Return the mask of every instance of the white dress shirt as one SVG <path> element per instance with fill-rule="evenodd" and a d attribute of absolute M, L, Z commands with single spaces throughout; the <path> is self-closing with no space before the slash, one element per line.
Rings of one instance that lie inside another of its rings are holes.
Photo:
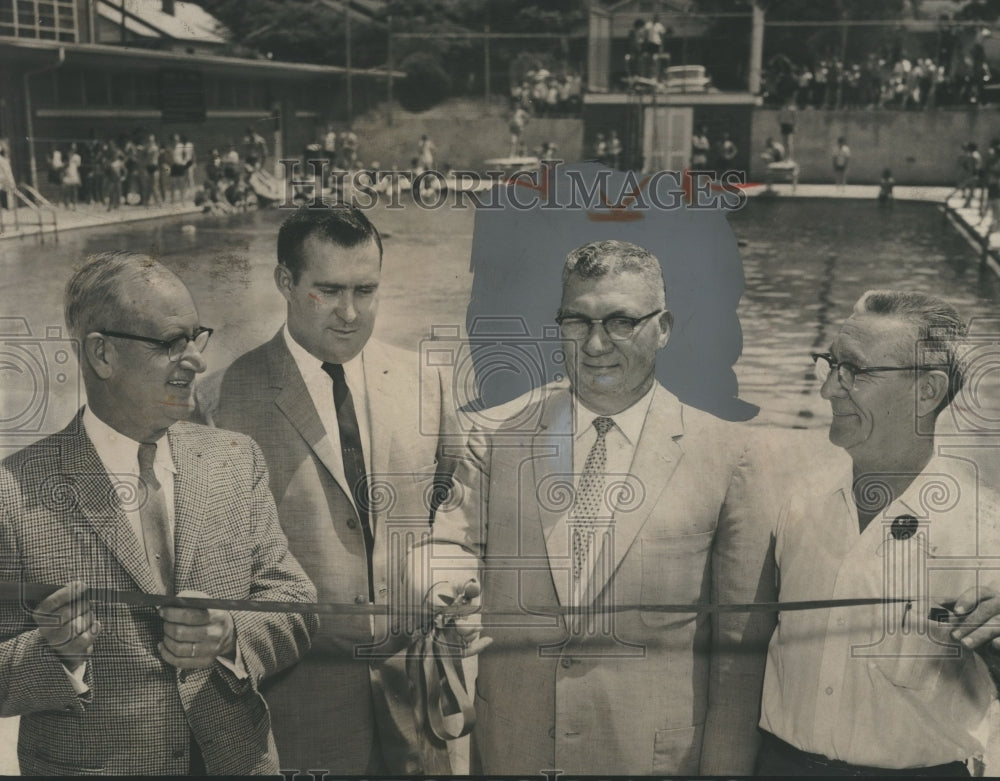
<path fill-rule="evenodd" d="M 354 499 L 352 492 L 347 489 L 348 483 L 343 466 L 339 427 L 334 400 L 332 379 L 322 368 L 323 362 L 311 354 L 292 337 L 286 324 L 282 331 L 285 342 L 305 384 L 325 430 L 335 445 L 332 449 L 334 456 L 334 476 L 353 503 Z M 351 393 L 363 448 L 366 472 L 371 476 L 371 445 L 368 395 L 365 382 L 363 356 L 363 351 L 343 365 L 345 380 Z"/>
<path fill-rule="evenodd" d="M 778 513 L 775 554 L 780 574 L 780 601 L 866 597 L 913 597 L 913 602 L 783 612 L 769 645 L 760 726 L 801 750 L 854 764 L 891 769 L 932 766 L 982 755 L 988 722 L 985 718 L 996 691 L 983 661 L 972 651 L 960 647 L 948 638 L 948 629 L 928 622 L 929 607 L 946 603 L 976 583 L 993 586 L 997 578 L 998 511 L 965 463 L 954 457 L 933 460 L 898 499 L 860 531 L 849 465 L 838 486 L 824 495 L 797 496 Z M 893 537 L 891 522 L 904 515 L 918 519 L 918 531 L 908 539 Z"/>
<path fill-rule="evenodd" d="M 110 478 L 112 485 L 121 488 L 115 492 L 124 499 L 121 503 L 140 550 L 145 550 L 144 536 L 138 498 L 141 497 L 138 456 L 139 443 L 120 433 L 99 418 L 86 405 L 82 418 L 84 428 Z M 156 443 L 156 452 L 153 463 L 154 475 L 162 487 L 166 508 L 172 559 L 175 522 L 174 479 L 176 468 L 172 459 L 168 436 L 164 435 Z M 219 655 L 216 659 L 241 679 L 246 678 L 248 674 L 243 664 L 241 652 L 237 643 L 235 661 Z M 86 693 L 89 687 L 83 682 L 87 664 L 82 664 L 72 672 L 66 667 L 76 694 Z M 127 501 L 128 497 L 135 497 L 136 501 Z"/>
<path fill-rule="evenodd" d="M 627 478 L 653 395 L 655 384 L 646 394 L 630 407 L 614 415 L 608 416 L 615 423 L 607 432 L 605 439 L 607 457 L 605 472 L 605 492 L 612 484 L 624 482 Z M 604 508 L 596 525 L 597 533 L 588 553 L 587 565 L 572 585 L 573 604 L 584 604 L 597 595 L 588 593 L 591 581 L 602 583 L 608 579 L 598 574 L 610 575 L 606 570 L 614 560 L 612 551 L 605 550 L 613 536 L 612 529 L 614 508 Z M 572 444 L 573 456 L 574 497 L 579 489 L 579 484 L 587 458 L 597 439 L 597 431 L 593 424 L 595 419 L 602 416 L 581 404 L 574 393 L 573 400 L 575 427 Z M 551 527 L 546 540 L 549 550 L 570 555 L 571 545 L 570 506 L 564 514 L 562 522 Z"/>

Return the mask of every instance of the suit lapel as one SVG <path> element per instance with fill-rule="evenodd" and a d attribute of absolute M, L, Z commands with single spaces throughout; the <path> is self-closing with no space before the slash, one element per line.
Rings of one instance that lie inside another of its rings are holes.
<path fill-rule="evenodd" d="M 682 444 L 683 424 L 680 402 L 657 383 L 634 454 L 628 478 L 634 482 L 632 490 L 619 491 L 613 526 L 613 545 L 611 566 L 604 570 L 608 578 L 603 582 L 592 582 L 590 593 L 596 597 L 612 578 L 657 504 L 683 455 Z M 642 499 L 638 502 L 629 499 L 634 496 Z"/>
<path fill-rule="evenodd" d="M 203 531 L 210 520 L 207 516 L 207 499 L 210 495 L 208 488 L 209 484 L 208 464 L 204 463 L 200 452 L 190 448 L 186 441 L 174 435 L 169 431 L 171 453 L 176 471 L 174 478 L 174 564 L 175 584 L 178 591 L 186 588 L 188 576 L 192 569 L 193 561 L 204 535 Z"/>
<path fill-rule="evenodd" d="M 572 501 L 573 489 L 573 448 L 574 430 L 573 409 L 570 392 L 566 389 L 558 389 L 546 400 L 538 432 L 532 437 L 531 448 L 534 493 L 524 498 L 522 491 L 517 494 L 522 504 L 520 516 L 527 519 L 525 503 L 538 508 L 539 520 L 555 588 L 560 604 L 569 604 L 570 594 L 568 531 L 564 520 L 570 508 L 561 499 L 567 497 Z"/>
<path fill-rule="evenodd" d="M 156 594 L 158 588 L 149 569 L 144 548 L 136 536 L 106 469 L 85 431 L 81 419 L 82 411 L 71 425 L 77 428 L 72 434 L 70 428 L 66 429 L 67 438 L 60 443 L 65 466 L 64 476 L 70 485 L 75 508 L 87 522 L 106 547 L 141 590 Z"/>
<path fill-rule="evenodd" d="M 334 449 L 339 447 L 327 433 L 299 370 L 285 344 L 283 336 L 280 331 L 269 344 L 273 352 L 266 364 L 274 368 L 270 381 L 272 386 L 279 390 L 273 401 L 311 449 L 347 497 L 351 496 L 336 467 L 340 462 Z"/>

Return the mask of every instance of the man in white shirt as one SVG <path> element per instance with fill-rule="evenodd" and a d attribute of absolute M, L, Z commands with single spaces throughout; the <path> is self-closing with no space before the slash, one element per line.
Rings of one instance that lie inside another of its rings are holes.
<path fill-rule="evenodd" d="M 206 368 L 202 354 L 212 330 L 201 327 L 192 297 L 178 277 L 148 256 L 122 252 L 101 254 L 75 272 L 66 290 L 66 321 L 77 344 L 88 402 L 66 429 L 7 458 L 0 467 L 0 580 L 65 584 L 29 612 L 16 602 L 0 603 L 0 714 L 21 716 L 17 757 L 25 775 L 276 774 L 279 764 L 259 681 L 294 662 L 308 647 L 316 616 L 89 602 L 86 587 L 216 598 L 314 602 L 315 590 L 291 554 L 279 526 L 262 453 L 249 438 L 184 422 L 193 410 L 193 381 Z"/>
<path fill-rule="evenodd" d="M 997 552 L 1000 548 L 1000 500 L 979 478 L 969 457 L 934 444 L 935 419 L 963 387 L 959 348 L 966 327 L 952 306 L 930 295 L 896 291 L 869 291 L 862 296 L 825 354 L 814 354 L 822 394 L 833 407 L 829 441 L 846 451 L 843 469 L 795 490 L 779 514 L 775 535 L 781 601 L 872 598 L 898 602 L 782 612 L 769 648 L 760 725 L 766 732 L 756 770 L 763 775 L 879 775 L 968 776 L 966 760 L 983 756 L 988 707 L 997 694 L 989 670 L 996 670 L 998 640 Z"/>
<path fill-rule="evenodd" d="M 550 383 L 506 404 L 482 412 L 455 476 L 457 499 L 436 515 L 432 545 L 417 548 L 412 557 L 427 556 L 422 566 L 413 565 L 412 600 L 419 603 L 444 583 L 454 592 L 482 566 L 483 630 L 494 642 L 480 655 L 473 738 L 482 773 L 527 776 L 550 772 L 616 774 L 747 774 L 752 768 L 757 745 L 756 725 L 765 646 L 773 624 L 766 614 L 713 614 L 694 605 L 769 600 L 774 576 L 768 570 L 769 517 L 750 456 L 748 431 L 683 404 L 654 379 L 657 354 L 668 342 L 673 324 L 659 261 L 645 248 L 619 240 L 591 242 L 570 252 L 563 267 L 562 301 L 557 312 L 568 380 Z M 693 606 L 689 612 L 659 612 L 657 605 Z M 416 576 L 430 571 L 429 583 Z"/>
<path fill-rule="evenodd" d="M 445 433 L 458 432 L 449 379 L 437 367 L 420 365 L 420 356 L 370 339 L 376 323 L 383 248 L 378 232 L 359 209 L 341 205 L 328 209 L 301 209 L 290 216 L 279 230 L 274 281 L 287 303 L 286 323 L 270 341 L 239 357 L 221 378 L 217 400 L 207 400 L 207 414 L 218 425 L 247 433 L 261 443 L 271 474 L 271 485 L 290 546 L 316 584 L 321 601 L 381 606 L 399 605 L 398 582 L 407 535 L 428 535 L 436 479 L 450 480 L 451 467 L 441 458 Z M 405 670 L 405 654 L 411 637 L 388 626 L 385 615 L 357 615 L 324 622 L 304 663 L 273 681 L 267 692 L 284 770 L 352 775 L 450 772 L 445 745 L 428 740 L 414 723 L 414 704 Z"/>

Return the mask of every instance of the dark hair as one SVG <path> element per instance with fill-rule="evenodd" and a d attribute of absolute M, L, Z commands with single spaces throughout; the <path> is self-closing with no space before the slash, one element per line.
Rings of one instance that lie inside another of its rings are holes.
<path fill-rule="evenodd" d="M 305 241 L 312 236 L 329 241 L 343 248 L 352 248 L 373 240 L 378 248 L 380 265 L 383 251 L 381 238 L 376 228 L 358 208 L 344 204 L 316 208 L 305 206 L 292 213 L 279 228 L 277 247 L 278 262 L 289 269 L 296 284 L 299 280 L 304 267 L 302 248 Z"/>
<path fill-rule="evenodd" d="M 963 386 L 965 377 L 964 366 L 957 348 L 963 343 L 968 328 L 955 308 L 941 298 L 919 292 L 891 290 L 868 290 L 855 305 L 854 312 L 897 317 L 917 327 L 917 341 L 909 358 L 923 368 L 944 370 L 949 378 L 948 393 L 934 412 L 937 414 L 954 399 Z"/>

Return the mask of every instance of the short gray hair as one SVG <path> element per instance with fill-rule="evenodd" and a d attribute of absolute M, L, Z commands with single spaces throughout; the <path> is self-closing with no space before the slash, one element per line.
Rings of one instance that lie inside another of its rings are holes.
<path fill-rule="evenodd" d="M 967 333 L 967 326 L 955 308 L 942 299 L 925 293 L 893 290 L 869 290 L 863 294 L 854 307 L 854 314 L 872 314 L 897 317 L 915 326 L 920 347 L 919 354 L 911 353 L 908 357 L 914 359 L 919 367 L 946 370 L 949 379 L 948 390 L 945 398 L 935 412 L 940 412 L 961 391 L 965 378 L 965 368 L 958 351 Z"/>
<path fill-rule="evenodd" d="M 618 240 L 600 240 L 583 245 L 573 250 L 567 255 L 562 274 L 563 286 L 573 275 L 586 279 L 626 273 L 635 273 L 645 278 L 650 288 L 658 293 L 661 304 L 665 305 L 665 286 L 660 262 L 650 251 L 638 245 Z"/>
<path fill-rule="evenodd" d="M 64 298 L 64 316 L 71 336 L 81 341 L 90 332 L 108 327 L 112 318 L 120 325 L 123 320 L 129 321 L 133 315 L 123 293 L 126 282 L 137 277 L 150 278 L 157 275 L 175 276 L 166 267 L 145 254 L 123 251 L 111 251 L 93 255 L 73 274 L 66 286 Z"/>

